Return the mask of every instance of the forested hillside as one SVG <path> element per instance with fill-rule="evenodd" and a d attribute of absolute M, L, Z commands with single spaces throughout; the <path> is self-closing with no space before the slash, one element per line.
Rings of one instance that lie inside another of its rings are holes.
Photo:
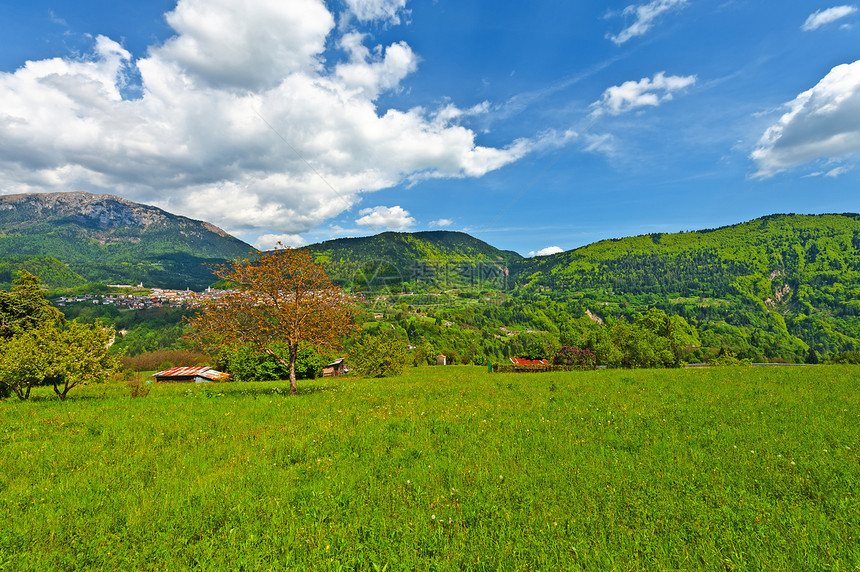
<path fill-rule="evenodd" d="M 560 254 L 527 259 L 459 232 L 384 233 L 370 237 L 337 239 L 305 247 L 345 291 L 354 295 L 362 310 L 359 321 L 367 333 L 393 332 L 406 344 L 432 352 L 443 351 L 464 361 L 483 362 L 524 353 L 531 346 L 556 347 L 564 343 L 596 347 L 606 341 L 593 328 L 602 321 L 615 338 L 632 335 L 623 328 L 640 323 L 652 308 L 684 320 L 684 360 L 708 360 L 727 352 L 758 361 L 809 361 L 860 348 L 860 214 L 798 215 L 775 215 L 717 229 L 606 240 Z M 15 195 L 0 198 L 0 285 L 7 285 L 22 268 L 39 276 L 52 287 L 77 287 L 86 282 L 140 282 L 155 286 L 202 289 L 214 280 L 205 263 L 246 255 L 252 248 L 210 225 L 112 197 L 69 193 L 62 195 Z M 140 349 L 173 347 L 182 331 L 181 324 L 152 336 L 141 323 L 134 335 L 141 338 Z"/>
<path fill-rule="evenodd" d="M 324 265 L 332 279 L 342 286 L 358 289 L 383 286 L 411 290 L 439 287 L 446 283 L 455 285 L 472 284 L 497 276 L 512 263 L 523 259 L 517 252 L 500 250 L 465 233 L 446 231 L 429 231 L 412 233 L 386 232 L 370 237 L 337 239 L 307 246 L 317 263 Z"/>
<path fill-rule="evenodd" d="M 600 314 L 626 314 L 652 305 L 685 317 L 697 326 L 706 345 L 731 345 L 743 353 L 758 350 L 766 355 L 800 356 L 808 345 L 823 354 L 860 348 L 860 214 L 798 215 L 771 215 L 745 223 L 703 231 L 668 234 L 654 234 L 600 242 L 560 254 L 523 261 L 512 268 L 521 292 L 557 300 L 579 300 L 581 306 Z"/>

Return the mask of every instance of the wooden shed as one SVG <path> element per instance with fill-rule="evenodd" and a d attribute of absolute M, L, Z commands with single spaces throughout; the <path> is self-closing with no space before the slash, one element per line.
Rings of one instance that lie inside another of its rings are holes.
<path fill-rule="evenodd" d="M 447 365 L 447 359 L 445 355 L 438 355 L 436 359 L 436 365 L 443 365 L 441 366 Z"/>
<path fill-rule="evenodd" d="M 339 358 L 323 367 L 322 374 L 323 377 L 335 377 L 339 376 L 344 375 L 346 371 L 345 362 L 345 358 Z"/>
<path fill-rule="evenodd" d="M 229 374 L 221 372 L 207 366 L 199 366 L 197 367 L 176 367 L 161 371 L 153 374 L 157 382 L 202 383 L 209 383 L 215 381 L 225 381 L 229 378 Z"/>
<path fill-rule="evenodd" d="M 512 372 L 534 372 L 547 371 L 552 364 L 547 359 L 533 360 L 522 358 L 510 358 L 512 365 Z"/>

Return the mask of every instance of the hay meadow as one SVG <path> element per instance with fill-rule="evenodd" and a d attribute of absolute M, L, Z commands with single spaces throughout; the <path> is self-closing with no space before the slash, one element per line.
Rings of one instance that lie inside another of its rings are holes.
<path fill-rule="evenodd" d="M 0 570 L 746 570 L 858 570 L 860 559 L 860 368 L 849 366 L 752 367 L 667 370 L 609 370 L 536 374 L 491 374 L 479 366 L 415 367 L 398 377 L 381 379 L 329 378 L 301 383 L 299 396 L 289 398 L 287 382 L 196 385 L 152 385 L 148 396 L 132 398 L 125 384 L 89 385 L 62 403 L 41 389 L 30 402 L 0 401 Z"/>

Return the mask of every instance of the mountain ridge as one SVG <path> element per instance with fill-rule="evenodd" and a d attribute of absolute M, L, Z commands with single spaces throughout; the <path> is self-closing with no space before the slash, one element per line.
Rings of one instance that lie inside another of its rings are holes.
<path fill-rule="evenodd" d="M 123 282 L 143 282 L 160 286 L 202 289 L 214 281 L 211 270 L 205 266 L 248 254 L 254 248 L 210 223 L 172 214 L 157 207 L 136 203 L 118 196 L 75 191 L 58 193 L 32 193 L 0 196 L 0 257 L 45 256 L 59 260 L 87 281 L 112 283 Z"/>

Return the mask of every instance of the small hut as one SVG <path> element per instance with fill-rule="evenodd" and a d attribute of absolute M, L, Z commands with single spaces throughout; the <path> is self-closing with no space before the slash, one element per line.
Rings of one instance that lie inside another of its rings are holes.
<path fill-rule="evenodd" d="M 345 364 L 345 358 L 339 358 L 323 367 L 322 374 L 323 377 L 335 377 L 339 376 L 344 375 L 346 371 Z"/>
<path fill-rule="evenodd" d="M 176 367 L 161 371 L 153 374 L 157 382 L 200 383 L 209 383 L 215 381 L 225 381 L 229 378 L 229 374 L 221 372 L 206 366 L 198 367 Z"/>
<path fill-rule="evenodd" d="M 538 372 L 547 371 L 552 364 L 547 359 L 533 360 L 522 358 L 510 358 L 512 365 L 512 372 Z"/>
<path fill-rule="evenodd" d="M 436 365 L 443 365 L 441 366 L 447 365 L 447 359 L 445 355 L 438 355 L 436 359 Z"/>

